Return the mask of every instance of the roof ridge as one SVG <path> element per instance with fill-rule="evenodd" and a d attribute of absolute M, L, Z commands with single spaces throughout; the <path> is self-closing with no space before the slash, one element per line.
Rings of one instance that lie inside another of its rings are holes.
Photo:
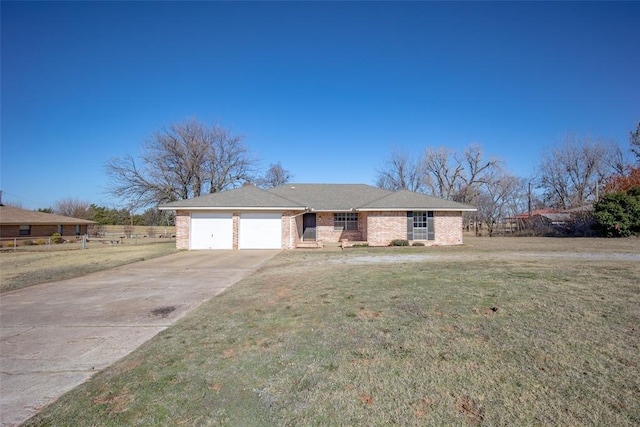
<path fill-rule="evenodd" d="M 398 191 L 384 189 L 379 187 L 373 187 L 380 190 L 385 191 L 388 193 L 384 195 L 370 200 L 357 207 L 356 208 L 356 209 L 360 209 L 364 206 L 374 203 L 391 196 L 397 192 Z"/>
<path fill-rule="evenodd" d="M 272 187 L 268 189 L 262 189 L 262 190 L 267 192 L 272 195 L 288 202 L 296 204 L 299 204 L 300 202 L 280 195 L 275 193 L 271 191 L 269 191 L 273 189 L 278 187 Z"/>

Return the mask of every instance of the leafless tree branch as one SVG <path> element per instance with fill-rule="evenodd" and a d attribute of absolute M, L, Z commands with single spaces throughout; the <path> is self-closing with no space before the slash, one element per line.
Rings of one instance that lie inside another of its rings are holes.
<path fill-rule="evenodd" d="M 126 200 L 130 206 L 143 207 L 172 201 L 185 199 L 240 186 L 243 182 L 251 179 L 254 162 L 249 156 L 249 150 L 244 146 L 242 136 L 232 136 L 229 131 L 215 124 L 211 125 L 191 119 L 183 122 L 175 123 L 154 133 L 142 146 L 142 153 L 138 161 L 131 155 L 111 158 L 105 165 L 106 172 L 110 179 L 109 193 L 116 198 Z"/>

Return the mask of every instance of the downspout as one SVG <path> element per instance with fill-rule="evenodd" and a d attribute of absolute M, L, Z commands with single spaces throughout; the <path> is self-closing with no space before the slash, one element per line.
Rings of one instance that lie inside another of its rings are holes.
<path fill-rule="evenodd" d="M 289 249 L 293 249 L 292 227 L 292 220 L 297 217 L 304 214 L 309 212 L 309 208 L 307 207 L 305 207 L 305 211 L 302 212 L 298 214 L 294 215 L 290 217 L 290 230 L 289 237 L 290 235 L 289 245 Z"/>

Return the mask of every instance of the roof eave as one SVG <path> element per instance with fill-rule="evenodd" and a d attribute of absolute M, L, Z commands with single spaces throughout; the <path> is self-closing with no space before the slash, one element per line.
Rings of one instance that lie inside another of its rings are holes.
<path fill-rule="evenodd" d="M 291 207 L 293 206 L 269 207 L 254 207 L 226 206 L 177 206 L 173 207 L 165 206 L 159 206 L 158 209 L 161 210 L 171 210 L 202 211 L 272 211 L 278 211 L 301 210 L 305 210 L 308 208 L 299 206 Z"/>
<path fill-rule="evenodd" d="M 31 221 L 25 220 L 27 221 L 4 221 L 0 222 L 0 225 L 23 225 L 46 226 L 69 225 L 89 225 L 96 224 L 96 221 L 80 222 L 65 222 L 61 221 L 55 222 L 45 222 Z"/>
<path fill-rule="evenodd" d="M 343 212 L 354 212 L 358 210 L 354 208 L 336 208 L 330 209 L 332 208 L 326 209 L 320 209 L 312 208 L 311 207 L 310 212 L 315 213 L 322 213 Z"/>
<path fill-rule="evenodd" d="M 387 208 L 375 208 L 360 208 L 355 210 L 360 212 L 387 211 L 439 211 L 454 212 L 458 212 L 462 211 L 469 212 L 477 211 L 477 208 L 448 208 L 426 207 L 409 207 Z"/>

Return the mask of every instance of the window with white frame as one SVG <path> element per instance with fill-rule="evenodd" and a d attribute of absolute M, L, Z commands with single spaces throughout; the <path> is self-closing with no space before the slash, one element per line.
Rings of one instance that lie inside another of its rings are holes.
<path fill-rule="evenodd" d="M 428 229 L 427 216 L 427 211 L 418 211 L 413 213 L 413 240 L 427 240 Z"/>
<path fill-rule="evenodd" d="M 353 213 L 347 212 L 349 213 L 334 213 L 334 230 L 358 230 L 358 213 Z"/>
<path fill-rule="evenodd" d="M 408 240 L 435 240 L 434 227 L 434 211 L 414 211 L 412 212 L 408 212 Z"/>

